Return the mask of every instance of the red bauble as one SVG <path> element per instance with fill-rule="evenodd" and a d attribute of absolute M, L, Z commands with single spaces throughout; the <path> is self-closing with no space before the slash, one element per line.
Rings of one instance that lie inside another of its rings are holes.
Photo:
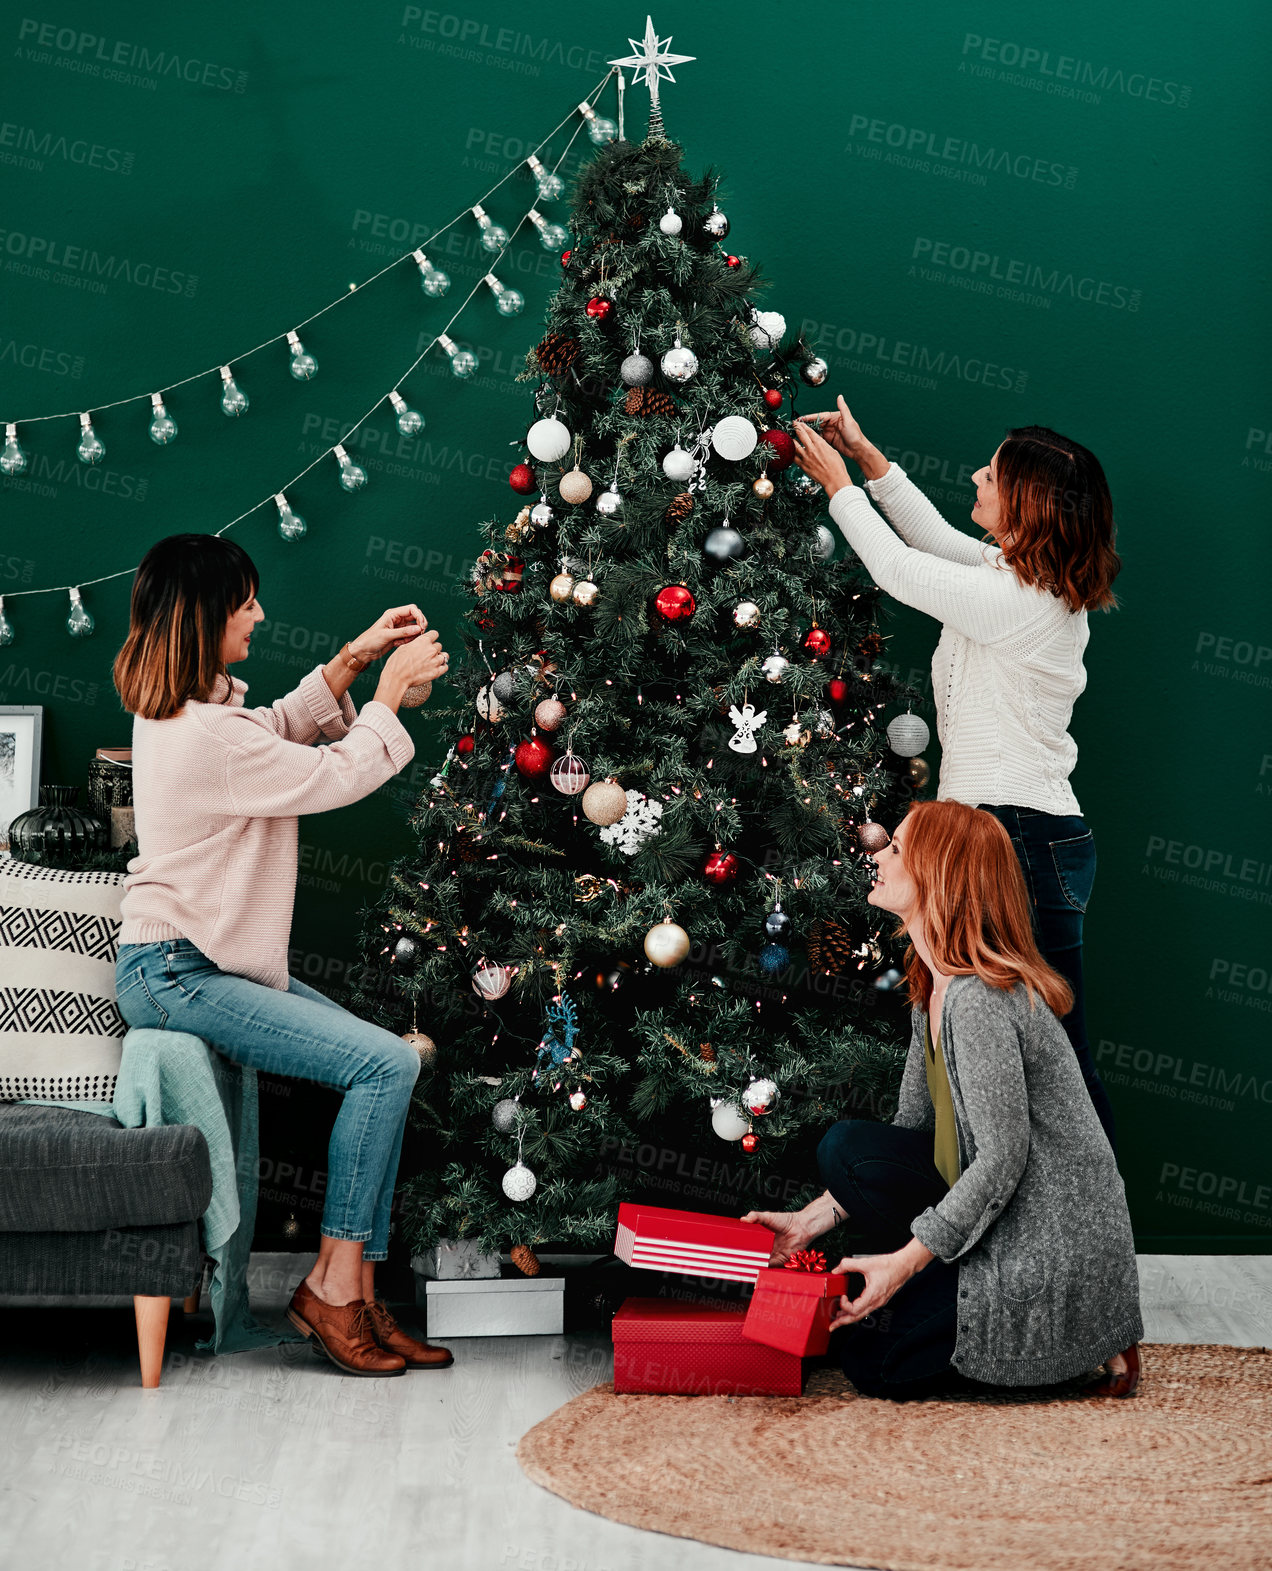
<path fill-rule="evenodd" d="M 779 408 L 783 401 L 783 395 L 781 391 L 777 389 L 765 389 L 763 395 L 763 399 L 768 408 L 773 409 Z"/>
<path fill-rule="evenodd" d="M 459 756 L 467 756 L 473 753 L 475 745 L 475 737 L 471 734 L 465 734 L 460 737 L 455 744 L 456 752 Z"/>
<path fill-rule="evenodd" d="M 782 471 L 789 467 L 793 460 L 795 451 L 793 440 L 789 433 L 778 429 L 770 429 L 761 433 L 760 439 L 770 450 L 768 458 L 768 466 L 771 470 Z"/>
<path fill-rule="evenodd" d="M 827 686 L 827 693 L 831 702 L 837 705 L 842 705 L 848 702 L 850 694 L 849 684 L 843 678 L 832 678 Z"/>
<path fill-rule="evenodd" d="M 742 262 L 740 257 L 731 254 L 726 257 L 726 266 L 731 269 L 741 268 Z"/>
<path fill-rule="evenodd" d="M 741 1139 L 740 1143 L 743 1151 L 748 1154 L 753 1154 L 759 1145 L 759 1137 L 753 1133 L 747 1133 Z"/>
<path fill-rule="evenodd" d="M 740 864 L 735 854 L 717 849 L 708 856 L 703 868 L 703 875 L 713 885 L 722 886 L 731 882 L 737 877 Z"/>
<path fill-rule="evenodd" d="M 815 626 L 808 631 L 803 640 L 803 647 L 814 660 L 824 658 L 830 654 L 833 646 L 833 642 L 830 635 L 822 628 Z"/>
<path fill-rule="evenodd" d="M 594 296 L 587 301 L 586 308 L 586 314 L 599 322 L 604 322 L 611 314 L 614 308 L 612 299 L 601 296 Z"/>
<path fill-rule="evenodd" d="M 569 264 L 572 253 L 572 249 L 567 249 L 561 253 L 560 261 L 562 268 L 567 268 Z"/>
<path fill-rule="evenodd" d="M 529 494 L 538 489 L 533 470 L 529 464 L 523 462 L 514 466 L 509 475 L 509 483 L 514 492 L 521 494 Z"/>
<path fill-rule="evenodd" d="M 509 556 L 500 576 L 493 581 L 493 589 L 502 592 L 518 592 L 522 587 L 525 565 L 523 560 L 514 556 Z"/>
<path fill-rule="evenodd" d="M 526 779 L 540 779 L 547 775 L 554 758 L 553 750 L 538 737 L 519 741 L 515 751 L 515 762 L 518 772 Z"/>
<path fill-rule="evenodd" d="M 696 601 L 691 591 L 683 585 L 668 585 L 659 590 L 655 598 L 655 606 L 660 616 L 668 622 L 677 622 L 691 618 L 696 610 Z"/>

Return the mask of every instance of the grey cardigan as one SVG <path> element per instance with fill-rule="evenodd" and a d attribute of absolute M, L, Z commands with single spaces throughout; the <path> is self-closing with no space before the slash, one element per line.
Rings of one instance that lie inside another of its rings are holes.
<path fill-rule="evenodd" d="M 1094 1367 L 1143 1336 L 1137 1268 L 1124 1187 L 1113 1154 L 1090 1100 L 1072 1047 L 1056 1016 L 1038 999 L 1032 1011 L 1023 985 L 1003 992 L 974 977 L 955 977 L 948 985 L 940 1031 L 959 1142 L 961 1176 L 941 1201 L 914 1219 L 910 1230 L 938 1259 L 959 1264 L 955 1369 L 976 1380 L 1007 1386 L 1057 1383 Z M 924 1063 L 926 1013 L 916 1009 L 895 1124 L 914 1129 L 935 1128 Z"/>

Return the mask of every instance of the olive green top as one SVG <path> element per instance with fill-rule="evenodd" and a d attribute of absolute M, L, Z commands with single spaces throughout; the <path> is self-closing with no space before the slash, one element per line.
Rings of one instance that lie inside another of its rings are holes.
<path fill-rule="evenodd" d="M 961 1173 L 957 1132 L 949 1083 L 945 1063 L 941 1052 L 939 1030 L 934 1044 L 929 1023 L 925 1031 L 925 1060 L 927 1087 L 935 1114 L 934 1161 L 936 1168 L 949 1187 L 953 1187 Z"/>

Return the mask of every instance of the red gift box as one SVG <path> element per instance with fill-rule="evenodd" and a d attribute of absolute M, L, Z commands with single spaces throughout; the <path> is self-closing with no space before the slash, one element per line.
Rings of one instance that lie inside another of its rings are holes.
<path fill-rule="evenodd" d="M 620 1204 L 614 1250 L 617 1257 L 632 1266 L 751 1282 L 770 1259 L 774 1234 L 763 1225 L 732 1218 L 626 1202 Z"/>
<path fill-rule="evenodd" d="M 802 1388 L 802 1363 L 799 1357 L 743 1340 L 744 1309 L 737 1305 L 684 1303 L 661 1299 L 628 1298 L 613 1320 L 615 1392 L 706 1395 L 800 1395 Z"/>
<path fill-rule="evenodd" d="M 828 1347 L 830 1321 L 833 1317 L 835 1302 L 847 1289 L 846 1275 L 824 1272 L 765 1268 L 760 1271 L 744 1321 L 743 1336 L 748 1340 L 801 1357 L 825 1353 Z"/>

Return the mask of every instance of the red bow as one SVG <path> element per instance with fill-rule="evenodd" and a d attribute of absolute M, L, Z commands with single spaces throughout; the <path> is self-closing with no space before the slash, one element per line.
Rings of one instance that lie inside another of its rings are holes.
<path fill-rule="evenodd" d="M 826 1256 L 820 1250 L 812 1249 L 805 1249 L 794 1252 L 786 1262 L 786 1269 L 810 1272 L 825 1272 L 827 1268 Z"/>

